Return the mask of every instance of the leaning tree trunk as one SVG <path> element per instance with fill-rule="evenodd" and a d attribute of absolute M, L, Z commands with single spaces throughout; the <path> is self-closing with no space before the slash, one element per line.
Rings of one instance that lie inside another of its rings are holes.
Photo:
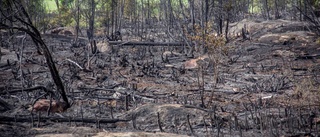
<path fill-rule="evenodd" d="M 37 47 L 38 51 L 42 51 L 43 55 L 44 55 L 52 77 L 54 82 L 55 83 L 60 94 L 62 98 L 66 105 L 62 108 L 65 110 L 70 107 L 63 84 L 53 60 L 50 52 L 48 48 L 42 39 L 40 32 L 34 27 L 28 14 L 24 8 L 22 3 L 20 2 L 22 1 L 13 0 L 9 0 L 7 1 L 1 1 L 1 5 L 2 4 L 6 5 L 6 10 L 4 9 L 0 9 L 1 14 L 7 15 L 9 16 L 4 17 L 4 22 L 0 22 L 0 29 L 13 29 L 25 32 L 30 36 Z M 5 22 L 10 22 L 15 24 L 12 25 L 7 25 Z M 16 14 L 11 14 L 11 13 L 15 13 Z"/>

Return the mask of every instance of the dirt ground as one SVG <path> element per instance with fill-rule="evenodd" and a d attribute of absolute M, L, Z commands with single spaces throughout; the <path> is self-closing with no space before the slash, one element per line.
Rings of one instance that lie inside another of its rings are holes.
<path fill-rule="evenodd" d="M 110 46 L 102 40 L 98 40 L 99 48 L 102 52 L 88 55 L 86 41 L 82 40 L 78 45 L 72 44 L 72 36 L 44 34 L 43 38 L 52 54 L 72 105 L 68 110 L 60 113 L 32 112 L 28 110 L 35 100 L 43 95 L 44 91 L 40 89 L 31 91 L 25 90 L 38 86 L 43 86 L 56 92 L 51 76 L 44 57 L 38 54 L 30 38 L 19 35 L 15 36 L 16 42 L 2 42 L 0 66 L 0 99 L 8 103 L 9 108 L 0 107 L 0 136 L 67 136 L 109 136 L 113 137 L 120 136 L 134 137 L 139 136 L 151 137 L 170 136 L 302 136 L 320 136 L 320 114 L 319 110 L 320 100 L 320 46 L 317 42 L 318 37 L 309 30 L 307 23 L 282 20 L 265 21 L 244 20 L 236 24 L 231 24 L 232 40 L 227 44 L 230 48 L 228 55 L 220 60 L 217 81 L 216 85 L 214 81 L 214 68 L 209 63 L 206 55 L 195 54 L 194 59 L 185 55 L 183 47 L 154 46 Z M 250 39 L 246 40 L 236 36 L 245 23 L 248 27 L 250 32 Z M 191 60 L 195 63 L 202 59 L 205 63 L 186 68 L 186 62 Z M 128 40 L 131 36 L 124 36 Z M 80 68 L 89 68 L 89 71 Z"/>

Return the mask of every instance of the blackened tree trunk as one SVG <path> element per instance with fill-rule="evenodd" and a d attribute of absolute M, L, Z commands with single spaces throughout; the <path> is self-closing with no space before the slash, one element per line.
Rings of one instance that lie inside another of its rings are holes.
<path fill-rule="evenodd" d="M 60 15 L 60 11 L 59 0 L 55 0 L 55 3 L 57 7 L 58 12 Z"/>
<path fill-rule="evenodd" d="M 122 0 L 120 4 L 119 15 L 119 22 L 118 29 L 119 31 L 122 27 L 122 23 L 124 14 L 124 10 L 125 0 Z"/>
<path fill-rule="evenodd" d="M 217 21 L 218 25 L 218 35 L 222 35 L 223 31 L 223 13 L 222 9 L 223 5 L 222 4 L 222 0 L 219 0 L 219 6 L 220 10 L 218 14 L 218 23 Z"/>
<path fill-rule="evenodd" d="M 275 2 L 274 5 L 275 3 L 274 7 L 275 15 L 275 19 L 279 19 L 280 17 L 279 9 L 279 5 L 278 0 L 273 1 Z"/>
<path fill-rule="evenodd" d="M 264 8 L 266 17 L 269 21 L 270 17 L 270 13 L 269 9 L 268 0 L 264 0 Z"/>
<path fill-rule="evenodd" d="M 192 0 L 188 0 L 190 7 L 190 15 L 192 26 L 192 31 L 195 32 L 195 12 L 194 1 Z M 189 54 L 190 57 L 193 57 L 194 55 L 195 47 L 197 43 L 195 42 L 191 42 L 193 43 L 189 46 L 191 46 L 188 54 Z M 192 36 L 194 36 L 194 33 L 192 33 Z"/>
<path fill-rule="evenodd" d="M 184 6 L 182 2 L 182 0 L 179 0 L 180 9 L 183 16 L 183 19 L 186 19 L 186 16 L 184 12 Z"/>
<path fill-rule="evenodd" d="M 42 51 L 45 58 L 53 80 L 56 86 L 58 91 L 62 98 L 65 103 L 65 106 L 63 106 L 64 111 L 65 110 L 70 107 L 63 84 L 53 60 L 50 52 L 48 48 L 42 39 L 40 32 L 37 29 L 33 24 L 27 12 L 23 6 L 23 4 L 18 0 L 6 0 L 4 1 L 0 1 L 2 6 L 6 5 L 4 10 L 1 6 L 0 10 L 0 14 L 7 15 L 9 15 L 4 18 L 4 22 L 0 22 L 0 29 L 12 29 L 25 32 L 31 37 L 36 46 L 37 46 L 38 50 Z M 5 22 L 12 22 L 9 25 Z"/>
<path fill-rule="evenodd" d="M 91 4 L 90 2 L 91 6 L 91 14 L 89 18 L 89 30 L 90 36 L 88 36 L 89 40 L 91 40 L 93 38 L 94 34 L 94 29 L 95 15 L 95 11 L 96 5 L 94 0 L 91 0 Z"/>
<path fill-rule="evenodd" d="M 174 26 L 174 20 L 173 15 L 173 11 L 171 3 L 171 0 L 168 0 L 168 9 L 167 7 L 169 14 L 169 22 L 172 29 Z"/>
<path fill-rule="evenodd" d="M 77 12 L 76 13 L 76 20 L 75 18 L 76 22 L 76 24 L 75 31 L 76 29 L 75 39 L 75 43 L 78 43 L 79 32 L 80 28 L 79 29 L 80 19 L 80 5 L 79 0 L 77 0 L 76 3 Z"/>
<path fill-rule="evenodd" d="M 192 0 L 188 0 L 190 7 L 190 15 L 192 26 L 192 30 L 194 30 L 195 24 L 195 18 L 194 5 L 194 1 Z"/>
<path fill-rule="evenodd" d="M 209 13 L 209 0 L 205 0 L 205 16 L 204 14 L 205 18 L 205 26 L 207 26 Z"/>
<path fill-rule="evenodd" d="M 225 37 L 227 43 L 229 41 L 228 36 L 229 28 L 230 18 L 230 14 L 227 10 L 226 24 L 225 31 Z"/>

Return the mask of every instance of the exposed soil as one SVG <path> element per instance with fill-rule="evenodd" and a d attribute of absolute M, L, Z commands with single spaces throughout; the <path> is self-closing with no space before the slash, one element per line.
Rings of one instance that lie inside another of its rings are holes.
<path fill-rule="evenodd" d="M 281 20 L 259 22 L 246 20 L 232 25 L 230 31 L 234 36 L 228 44 L 230 48 L 228 55 L 220 60 L 218 82 L 215 88 L 214 77 L 214 67 L 210 66 L 206 55 L 196 54 L 196 58 L 190 58 L 185 55 L 183 47 L 139 46 L 111 46 L 103 40 L 98 40 L 100 53 L 90 54 L 89 68 L 86 40 L 80 39 L 82 44 L 72 45 L 72 36 L 44 34 L 43 37 L 52 53 L 54 59 L 72 105 L 68 110 L 60 113 L 50 113 L 49 117 L 46 112 L 30 112 L 30 107 L 35 100 L 44 94 L 43 90 L 22 91 L 17 89 L 27 89 L 33 87 L 42 86 L 57 92 L 43 56 L 38 54 L 30 38 L 19 35 L 15 36 L 15 42 L 8 43 L 2 42 L 0 68 L 0 87 L 1 99 L 7 103 L 8 109 L 0 105 L 1 118 L 15 118 L 11 120 L 0 119 L 0 136 L 126 136 L 271 136 L 319 136 L 320 114 L 319 110 L 320 100 L 320 45 L 316 42 L 317 36 L 309 31 L 306 23 Z M 243 40 L 235 35 L 240 32 L 244 24 L 248 26 L 250 33 L 250 40 Z M 203 64 L 191 64 L 191 68 L 185 66 L 189 60 L 195 60 L 188 63 L 196 63 L 203 59 Z M 17 56 L 18 52 L 20 56 L 23 51 L 21 61 Z M 132 38 L 129 34 L 124 40 Z M 169 60 L 163 61 L 164 55 Z M 72 121 L 79 118 L 81 121 Z M 120 120 L 114 122 L 107 120 Z"/>

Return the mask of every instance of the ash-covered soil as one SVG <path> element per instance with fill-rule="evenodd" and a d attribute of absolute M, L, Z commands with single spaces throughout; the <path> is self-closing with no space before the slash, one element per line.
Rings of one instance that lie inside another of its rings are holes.
<path fill-rule="evenodd" d="M 34 101 L 45 93 L 42 89 L 27 91 L 32 87 L 42 86 L 57 92 L 46 64 L 45 58 L 37 53 L 34 45 L 28 36 L 17 35 L 14 42 L 2 42 L 1 50 L 0 75 L 0 88 L 1 100 L 8 104 L 0 106 L 0 136 L 160 136 L 315 136 L 319 135 L 320 114 L 319 110 L 320 88 L 320 45 L 316 42 L 317 36 L 308 30 L 306 23 L 281 20 L 260 22 L 244 20 L 237 24 L 231 24 L 230 32 L 235 34 L 228 44 L 230 48 L 227 56 L 221 58 L 218 69 L 218 76 L 215 77 L 214 68 L 208 61 L 208 55 L 201 55 L 197 52 L 193 59 L 187 56 L 183 47 L 153 46 L 123 46 L 119 45 L 111 46 L 99 40 L 99 50 L 105 51 L 92 54 L 85 40 L 81 39 L 81 44 L 72 44 L 73 36 L 53 35 L 44 34 L 43 38 L 51 52 L 67 92 L 68 97 L 72 105 L 68 110 L 60 113 L 32 112 L 28 110 Z M 244 23 L 248 26 L 250 33 L 250 41 L 234 36 L 240 31 Z M 186 66 L 186 64 L 201 62 L 205 63 Z M 126 40 L 130 40 L 130 36 L 126 36 Z"/>

